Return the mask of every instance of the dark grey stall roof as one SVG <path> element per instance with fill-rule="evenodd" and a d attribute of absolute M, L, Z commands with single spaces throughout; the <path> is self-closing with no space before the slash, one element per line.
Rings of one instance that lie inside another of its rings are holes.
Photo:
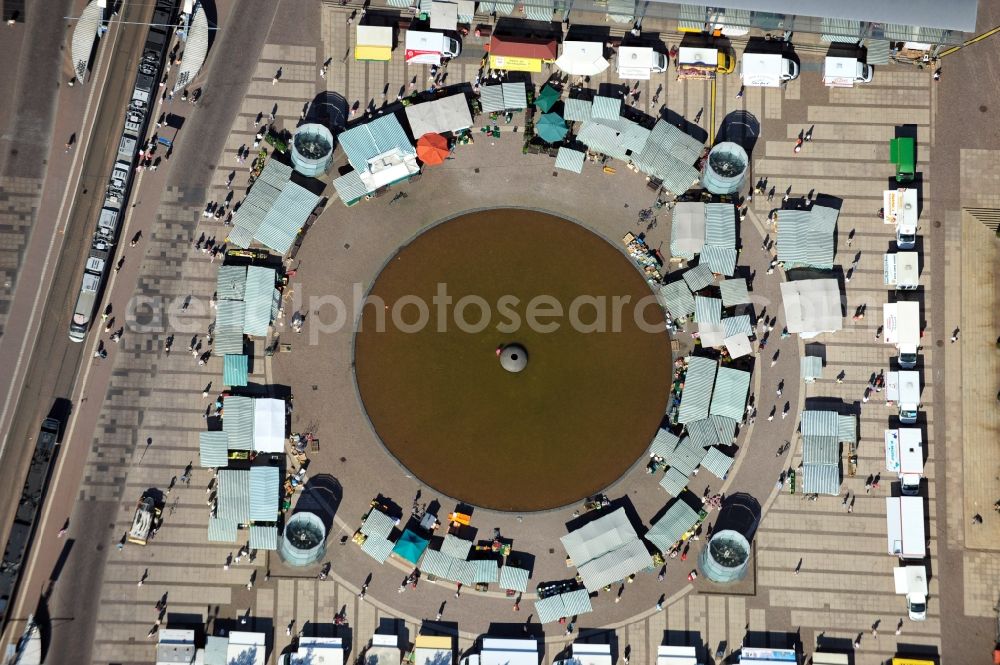
<path fill-rule="evenodd" d="M 978 0 L 951 0 L 947 2 L 940 0 L 839 0 L 833 3 L 826 0 L 717 0 L 710 4 L 714 7 L 791 15 L 846 19 L 883 23 L 893 23 L 970 32 L 975 30 L 978 5 Z"/>

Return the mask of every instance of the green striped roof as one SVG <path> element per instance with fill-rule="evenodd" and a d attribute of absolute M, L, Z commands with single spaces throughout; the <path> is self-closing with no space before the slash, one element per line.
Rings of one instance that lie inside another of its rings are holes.
<path fill-rule="evenodd" d="M 660 519 L 653 523 L 644 538 L 654 545 L 660 552 L 665 553 L 671 549 L 681 538 L 683 534 L 693 527 L 699 519 L 699 513 L 692 508 L 686 501 L 679 499 L 674 501 Z"/>
<path fill-rule="evenodd" d="M 683 273 L 682 278 L 692 293 L 696 293 L 701 290 L 711 285 L 714 281 L 714 277 L 709 266 L 705 264 L 699 264 Z"/>
<path fill-rule="evenodd" d="M 677 497 L 684 491 L 687 485 L 689 474 L 685 473 L 677 468 L 669 467 L 666 471 L 659 484 L 666 492 L 672 496 Z"/>
<path fill-rule="evenodd" d="M 570 97 L 564 101 L 564 119 L 569 122 L 589 121 L 592 117 L 592 102 L 588 100 Z"/>
<path fill-rule="evenodd" d="M 250 520 L 264 522 L 274 522 L 277 518 L 279 507 L 281 488 L 280 470 L 274 466 L 253 466 L 250 470 Z"/>
<path fill-rule="evenodd" d="M 695 303 L 694 298 L 686 282 L 681 280 L 660 286 L 659 292 L 664 301 L 664 305 L 668 310 L 671 316 L 676 320 L 683 319 L 695 313 Z"/>
<path fill-rule="evenodd" d="M 239 387 L 246 386 L 248 382 L 248 356 L 241 354 L 225 354 L 223 358 L 223 383 L 228 386 L 235 387 Z"/>
<path fill-rule="evenodd" d="M 252 398 L 240 396 L 228 396 L 223 399 L 223 430 L 228 436 L 229 450 L 251 450 L 253 442 L 253 402 Z"/>
<path fill-rule="evenodd" d="M 247 270 L 245 266 L 225 265 L 219 267 L 217 274 L 216 295 L 218 300 L 243 300 L 245 291 Z"/>
<path fill-rule="evenodd" d="M 238 525 L 236 521 L 214 517 L 209 517 L 207 540 L 211 542 L 218 542 L 233 543 L 237 542 L 238 536 Z"/>
<path fill-rule="evenodd" d="M 529 577 L 529 570 L 508 565 L 504 565 L 500 570 L 499 579 L 499 586 L 504 589 L 517 591 L 522 593 L 526 591 Z"/>
<path fill-rule="evenodd" d="M 245 304 L 244 325 L 243 332 L 248 335 L 263 337 L 267 335 L 270 322 L 271 308 L 275 286 L 276 274 L 274 269 L 255 266 L 250 266 L 247 271 L 246 288 L 244 300 Z"/>
<path fill-rule="evenodd" d="M 273 551 L 278 550 L 278 530 L 276 526 L 270 525 L 251 525 L 249 531 L 249 546 L 253 549 Z"/>
<path fill-rule="evenodd" d="M 710 412 L 712 414 L 724 416 L 737 420 L 743 417 L 749 390 L 752 374 L 748 372 L 727 367 L 720 367 L 717 374 Z"/>
<path fill-rule="evenodd" d="M 800 363 L 801 371 L 801 378 L 806 381 L 814 381 L 815 379 L 822 378 L 823 368 L 822 358 L 817 356 L 803 356 Z"/>
<path fill-rule="evenodd" d="M 728 456 L 716 447 L 709 448 L 705 457 L 702 461 L 702 467 L 714 475 L 721 480 L 725 479 L 734 461 L 732 457 Z"/>
<path fill-rule="evenodd" d="M 709 409 L 716 372 L 718 365 L 717 361 L 698 356 L 690 356 L 688 362 L 688 366 L 679 409 L 678 422 L 686 423 L 707 418 L 709 414 Z"/>
<path fill-rule="evenodd" d="M 809 210 L 783 210 L 778 213 L 777 254 L 779 260 L 784 263 L 786 268 L 809 267 L 821 270 L 830 270 L 833 266 L 835 247 L 835 233 L 838 215 L 838 210 L 828 207 L 815 205 Z"/>
<path fill-rule="evenodd" d="M 721 323 L 722 301 L 718 298 L 695 295 L 695 322 L 700 323 Z"/>
<path fill-rule="evenodd" d="M 736 249 L 736 209 L 734 205 L 729 203 L 706 203 L 705 208 L 705 244 L 728 249 Z"/>
<path fill-rule="evenodd" d="M 228 433 L 221 431 L 204 431 L 199 433 L 200 460 L 200 464 L 203 468 L 228 467 Z"/>
<path fill-rule="evenodd" d="M 217 517 L 239 523 L 248 523 L 250 519 L 250 470 L 220 469 L 218 474 L 217 491 L 218 502 Z"/>
<path fill-rule="evenodd" d="M 734 279 L 728 279 L 720 282 L 719 287 L 724 307 L 731 307 L 736 305 L 749 303 L 750 301 L 746 280 L 743 278 L 736 278 Z"/>
<path fill-rule="evenodd" d="M 582 173 L 585 157 L 584 152 L 564 147 L 560 147 L 556 156 L 555 167 L 577 173 Z"/>

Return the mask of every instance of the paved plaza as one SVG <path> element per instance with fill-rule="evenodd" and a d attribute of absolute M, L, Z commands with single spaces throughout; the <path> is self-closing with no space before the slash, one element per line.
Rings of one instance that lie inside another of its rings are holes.
<path fill-rule="evenodd" d="M 353 387 L 351 326 L 320 336 L 316 345 L 284 324 L 310 295 L 351 295 L 354 283 L 368 287 L 394 251 L 432 223 L 463 211 L 508 205 L 545 210 L 576 221 L 620 248 L 624 234 L 645 232 L 648 245 L 668 252 L 671 225 L 665 211 L 654 228 L 637 225 L 637 213 L 654 201 L 643 177 L 622 167 L 611 176 L 589 162 L 581 175 L 556 170 L 548 155 L 522 155 L 516 119 L 494 140 L 474 131 L 475 144 L 457 148 L 454 159 L 397 188 L 406 198 L 382 197 L 347 208 L 333 198 L 309 233 L 291 266 L 297 270 L 276 331 L 292 351 L 265 358 L 265 340 L 256 339 L 250 382 L 290 386 L 295 397 L 292 431 L 316 431 L 322 445 L 313 470 L 335 476 L 343 491 L 328 542 L 329 580 L 284 574 L 266 553 L 224 570 L 223 564 L 238 546 L 206 542 L 208 470 L 196 468 L 190 484 L 179 483 L 167 497 L 164 526 L 150 547 L 113 548 L 131 521 L 135 499 L 148 487 L 164 487 L 198 456 L 198 434 L 205 429 L 206 384 L 221 384 L 221 360 L 201 366 L 183 350 L 188 337 L 208 331 L 217 265 L 192 246 L 199 234 L 223 238 L 227 229 L 200 216 L 206 202 L 224 200 L 231 171 L 244 183 L 248 169 L 233 158 L 240 146 L 253 143 L 256 116 L 277 106 L 276 124 L 293 130 L 304 106 L 324 89 L 376 108 L 416 77 L 426 82 L 427 67 L 407 67 L 399 54 L 389 64 L 354 62 L 348 6 L 284 2 L 278 11 L 291 14 L 265 36 L 244 93 L 230 80 L 228 94 L 241 95 L 229 134 L 201 159 L 205 183 L 170 176 L 156 205 L 136 293 L 199 302 L 185 317 L 194 332 L 178 333 L 173 355 L 161 352 L 167 332 L 127 334 L 116 354 L 107 394 L 87 396 L 102 405 L 78 492 L 79 503 L 110 507 L 106 531 L 69 534 L 105 560 L 91 662 L 150 663 L 156 600 L 169 593 L 169 615 L 207 623 L 208 630 L 250 613 L 250 628 L 273 633 L 272 658 L 292 642 L 283 627 L 329 626 L 337 612 L 346 611 L 352 656 L 359 655 L 376 629 L 412 639 L 424 628 L 457 635 L 460 654 L 491 627 L 509 630 L 526 623 L 532 635 L 544 636 L 546 665 L 574 639 L 614 640 L 618 656 L 629 646 L 633 663 L 652 663 L 659 644 L 688 644 L 731 653 L 743 643 L 784 648 L 796 637 L 807 655 L 820 646 L 854 652 L 856 665 L 880 664 L 898 652 L 937 653 L 988 628 L 1000 576 L 1000 521 L 992 510 L 998 416 L 996 385 L 981 378 L 1000 370 L 995 277 L 1000 260 L 993 232 L 971 214 L 945 212 L 936 169 L 935 121 L 941 94 L 925 69 L 882 67 L 867 87 L 826 89 L 819 80 L 819 51 L 802 48 L 803 75 L 782 89 L 741 89 L 737 75 L 719 77 L 715 96 L 706 81 L 676 82 L 672 70 L 643 82 L 638 107 L 650 113 L 650 97 L 691 122 L 699 115 L 707 134 L 729 113 L 746 110 L 762 123 L 750 177 L 800 198 L 811 192 L 841 200 L 835 263 L 846 293 L 844 330 L 804 341 L 795 336 L 771 342 L 757 364 L 750 390 L 761 414 L 788 401 L 794 416 L 808 406 L 839 401 L 860 415 L 858 474 L 845 477 L 841 490 L 853 497 L 852 513 L 834 496 L 812 501 L 774 486 L 779 474 L 802 461 L 797 417 L 753 422 L 739 431 L 737 461 L 726 482 L 701 474 L 689 484 L 693 492 L 749 493 L 763 505 L 750 580 L 734 593 L 685 580 L 704 538 L 685 563 L 671 559 L 664 582 L 642 573 L 618 602 L 602 591 L 569 635 L 560 624 L 537 625 L 529 592 L 517 613 L 501 592 L 453 594 L 454 585 L 422 581 L 417 591 L 395 592 L 409 570 L 391 561 L 379 566 L 349 540 L 376 493 L 388 495 L 405 508 L 416 493 L 441 500 L 443 514 L 454 507 L 389 459 L 373 435 Z M 893 247 L 894 229 L 875 216 L 892 173 L 887 147 L 897 125 L 915 125 L 922 172 L 922 256 L 921 279 L 924 306 L 922 411 L 929 433 L 926 479 L 931 569 L 928 620 L 911 623 L 891 581 L 897 560 L 885 553 L 885 502 L 890 482 L 866 493 L 865 478 L 884 471 L 883 431 L 894 412 L 879 395 L 861 402 L 871 374 L 887 368 L 896 351 L 875 337 L 889 293 L 882 280 L 882 255 Z M 473 521 L 483 535 L 495 527 L 536 558 L 531 584 L 569 577 L 559 541 L 579 506 L 527 516 L 476 511 Z M 760 245 L 775 233 L 766 220 L 774 204 L 756 196 L 740 229 L 739 265 L 751 274 L 754 306 L 784 325 L 779 288 L 783 274 L 765 274 L 772 255 Z M 960 153 L 963 205 L 999 208 L 988 167 L 997 152 L 985 149 Z M 639 462 L 605 492 L 613 498 L 626 496 L 646 523 L 669 499 Z M 799 381 L 799 360 L 807 348 L 825 358 L 823 378 L 810 385 Z M 478 57 L 463 56 L 448 66 L 449 82 L 472 81 L 479 68 Z M 206 88 L 228 72 L 212 68 L 213 50 L 202 74 Z M 29 206 L 35 181 L 6 191 Z M 798 134 L 811 126 L 813 139 L 797 155 L 791 150 Z M 590 88 L 620 83 L 610 69 L 589 83 Z M 786 439 L 794 445 L 780 458 L 773 452 Z M 366 576 L 373 575 L 364 600 L 357 595 Z M 329 57 L 334 60 L 324 80 L 318 70 Z M 850 316 L 861 305 L 868 307 L 862 321 Z M 690 348 L 690 334 L 680 333 L 680 348 Z M 955 327 L 963 331 L 958 343 L 948 343 Z M 774 388 L 782 380 L 786 387 L 778 400 Z M 58 653 L 54 662 L 80 662 Z M 214 48 L 236 48 L 223 39 Z M 978 512 L 985 524 L 969 524 Z"/>

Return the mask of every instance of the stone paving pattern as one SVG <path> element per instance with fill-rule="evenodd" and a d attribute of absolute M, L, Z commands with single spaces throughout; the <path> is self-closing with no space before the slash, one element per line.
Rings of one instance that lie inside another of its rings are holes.
<path fill-rule="evenodd" d="M 820 634 L 844 647 L 863 632 L 857 665 L 881 663 L 895 651 L 897 642 L 940 646 L 941 627 L 936 580 L 932 579 L 929 619 L 921 624 L 906 622 L 901 637 L 892 635 L 897 619 L 905 614 L 902 599 L 892 593 L 891 570 L 897 562 L 885 554 L 884 498 L 888 481 L 873 496 L 863 493 L 864 478 L 883 469 L 882 433 L 891 410 L 875 399 L 860 408 L 861 463 L 857 477 L 845 478 L 844 487 L 858 496 L 852 515 L 833 497 L 810 503 L 797 495 L 772 492 L 756 541 L 758 596 L 691 594 L 682 590 L 661 614 L 647 609 L 607 624 L 618 631 L 618 646 L 631 645 L 633 662 L 650 662 L 666 631 L 671 642 L 738 647 L 748 630 L 780 645 L 776 630 L 799 629 L 807 653 Z M 897 122 L 917 124 L 922 163 L 928 157 L 933 106 L 927 72 L 880 69 L 871 87 L 826 91 L 816 79 L 795 81 L 784 90 L 748 90 L 741 101 L 734 97 L 740 83 L 734 76 L 719 80 L 716 119 L 739 108 L 761 117 L 765 132 L 754 153 L 754 177 L 767 176 L 780 192 L 789 186 L 799 197 L 812 189 L 845 199 L 840 218 L 837 264 L 847 266 L 858 251 L 862 259 L 847 289 L 846 313 L 863 303 L 869 306 L 864 322 L 846 321 L 844 331 L 810 341 L 826 347 L 825 379 L 806 387 L 796 401 L 832 396 L 857 405 L 870 373 L 889 366 L 890 348 L 873 340 L 888 293 L 882 283 L 881 256 L 889 247 L 892 231 L 875 218 L 889 171 L 886 142 Z M 152 650 L 145 636 L 155 600 L 169 587 L 172 612 L 231 619 L 251 608 L 254 617 L 273 617 L 276 654 L 289 642 L 280 629 L 292 617 L 300 628 L 308 622 L 330 623 L 333 613 L 346 606 L 356 653 L 384 621 L 413 636 L 434 610 L 428 605 L 421 614 L 400 614 L 394 589 L 403 571 L 378 572 L 366 602 L 357 598 L 358 579 L 336 575 L 329 582 L 284 577 L 251 592 L 244 587 L 253 569 L 262 577 L 268 557 L 224 571 L 221 564 L 236 547 L 205 542 L 207 472 L 198 470 L 191 485 L 174 488 L 166 513 L 167 522 L 153 546 L 108 554 L 93 662 L 151 662 Z M 208 381 L 218 382 L 222 370 L 216 359 L 201 368 L 184 352 L 186 336 L 178 332 L 173 355 L 164 358 L 157 342 L 135 335 L 120 358 L 81 490 L 81 499 L 122 501 L 112 533 L 121 533 L 130 520 L 134 497 L 148 486 L 161 485 L 197 456 L 197 432 L 203 428 L 201 390 Z M 335 58 L 326 85 L 363 105 L 405 84 L 412 75 L 398 57 L 388 66 L 341 60 L 351 39 L 342 11 L 322 7 L 322 48 L 270 42 L 264 51 L 205 200 L 221 200 L 236 148 L 252 141 L 254 116 L 277 102 L 279 121 L 293 127 L 302 104 L 323 84 L 317 70 L 326 57 Z M 505 194 L 493 191 L 495 181 L 522 181 L 515 171 L 551 178 L 548 157 L 520 157 L 517 140 L 505 135 L 494 149 L 477 135 L 477 145 L 461 151 L 457 161 L 407 188 L 406 206 L 432 220 L 437 210 L 414 205 L 420 200 L 446 205 L 471 195 L 489 201 Z M 208 297 L 213 287 L 216 266 L 191 249 L 192 228 L 202 205 L 195 192 L 167 192 L 147 257 L 142 292 L 147 295 Z M 709 87 L 700 82 L 674 83 L 669 72 L 643 85 L 643 101 L 662 83 L 661 103 L 690 119 L 709 102 Z M 966 569 L 967 613 L 983 612 L 990 586 L 976 581 L 999 578 L 996 556 L 969 552 Z M 944 442 L 930 441 L 928 472 L 932 562 L 937 550 L 937 471 L 962 472 L 961 457 L 948 453 L 948 465 L 938 464 Z M 964 258 L 950 261 L 947 276 L 921 272 L 927 295 L 954 287 L 959 271 L 966 285 L 978 274 L 996 274 Z M 742 234 L 746 264 L 767 264 L 759 243 L 769 206 L 758 197 Z M 368 217 L 368 224 L 386 224 L 375 212 L 389 212 L 383 199 L 346 212 L 335 200 L 319 223 L 337 225 L 342 218 Z M 948 220 L 950 252 L 960 241 L 977 253 L 983 230 L 970 221 Z M 925 367 L 940 353 L 958 353 L 957 348 L 934 344 L 950 335 L 942 322 L 930 320 L 923 352 Z M 643 192 L 642 179 L 622 169 L 613 181 L 603 181 L 620 199 Z M 967 308 L 948 298 L 949 308 L 961 308 L 963 330 L 989 326 L 990 307 Z M 929 421 L 941 405 L 940 383 L 924 378 L 923 407 Z M 572 638 L 550 624 L 545 663 Z M 795 157 L 790 149 L 798 131 L 815 124 L 814 139 Z M 471 80 L 479 64 L 456 61 L 448 69 L 454 79 Z M 341 261 L 372 249 L 361 227 Z M 473 614 L 463 600 L 458 611 L 446 610 L 444 621 L 457 620 L 461 630 Z M 470 191 L 426 190 L 431 180 L 451 178 Z M 347 555 L 336 552 L 343 530 L 329 537 L 333 560 L 364 556 L 353 547 Z M 770 458 L 776 439 L 754 439 L 751 450 Z M 933 210 L 933 181 L 925 172 L 925 220 Z M 483 184 L 445 171 L 483 168 Z M 604 597 L 599 613 L 588 616 L 603 624 L 615 608 Z M 252 380 L 264 382 L 266 363 L 258 356 Z M 966 454 L 965 475 L 987 472 Z M 970 169 L 993 159 L 969 150 Z M 575 175 L 560 172 L 557 185 L 573 187 Z M 668 227 L 663 223 L 650 237 L 666 243 Z M 987 386 L 972 404 L 992 401 L 992 386 Z M 358 517 L 349 505 L 341 511 L 352 529 Z M 205 314 L 190 317 L 203 332 L 210 318 Z M 991 302 L 992 293 L 977 289 L 976 302 Z M 461 634 L 460 652 L 473 644 L 469 633 Z M 269 81 L 278 66 L 284 71 L 278 87 Z M 151 578 L 140 588 L 135 583 L 148 566 Z M 952 410 L 959 396 L 949 392 L 944 407 Z M 878 639 L 868 633 L 874 621 L 882 621 Z M 842 385 L 831 380 L 842 369 L 848 376 Z M 160 353 L 151 364 L 140 348 Z M 761 388 L 763 369 L 755 374 L 754 392 Z M 846 247 L 847 233 L 856 230 L 852 247 Z M 612 240 L 631 229 L 626 221 Z M 610 72 L 597 81 L 617 83 Z M 212 225 L 206 232 L 221 235 L 222 228 Z M 800 558 L 802 572 L 791 574 Z"/>

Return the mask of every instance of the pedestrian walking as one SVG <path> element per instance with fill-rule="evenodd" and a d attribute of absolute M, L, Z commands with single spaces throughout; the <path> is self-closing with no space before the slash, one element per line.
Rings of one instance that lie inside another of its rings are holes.
<path fill-rule="evenodd" d="M 803 137 L 805 142 L 810 142 L 812 139 L 812 134 L 814 127 L 815 126 L 811 126 L 805 133 Z"/>
<path fill-rule="evenodd" d="M 745 90 L 745 86 L 741 85 L 736 95 L 737 100 L 738 99 L 742 99 L 744 95 Z"/>
<path fill-rule="evenodd" d="M 801 137 L 796 140 L 793 151 L 795 153 L 800 153 L 803 142 L 803 140 Z"/>
<path fill-rule="evenodd" d="M 793 571 L 793 575 L 798 575 L 800 571 L 802 566 L 803 560 L 801 557 Z"/>
<path fill-rule="evenodd" d="M 896 630 L 895 633 L 897 636 L 901 634 L 904 623 L 904 619 L 900 619 L 897 624 Z"/>
<path fill-rule="evenodd" d="M 932 76 L 933 80 L 936 82 L 940 81 L 941 75 L 941 68 L 937 68 L 934 72 Z"/>
<path fill-rule="evenodd" d="M 951 337 L 951 343 L 953 343 L 957 341 L 959 337 L 960 330 L 961 329 L 957 328 L 953 331 L 953 333 Z"/>
<path fill-rule="evenodd" d="M 859 649 L 861 645 L 861 639 L 860 635 L 854 640 L 853 645 L 854 649 Z"/>
<path fill-rule="evenodd" d="M 983 523 L 983 519 L 981 515 L 979 514 L 975 514 L 970 522 L 974 525 L 979 525 Z"/>
<path fill-rule="evenodd" d="M 772 186 L 768 192 L 767 196 L 767 200 L 768 202 L 772 201 L 776 191 L 776 187 Z"/>

